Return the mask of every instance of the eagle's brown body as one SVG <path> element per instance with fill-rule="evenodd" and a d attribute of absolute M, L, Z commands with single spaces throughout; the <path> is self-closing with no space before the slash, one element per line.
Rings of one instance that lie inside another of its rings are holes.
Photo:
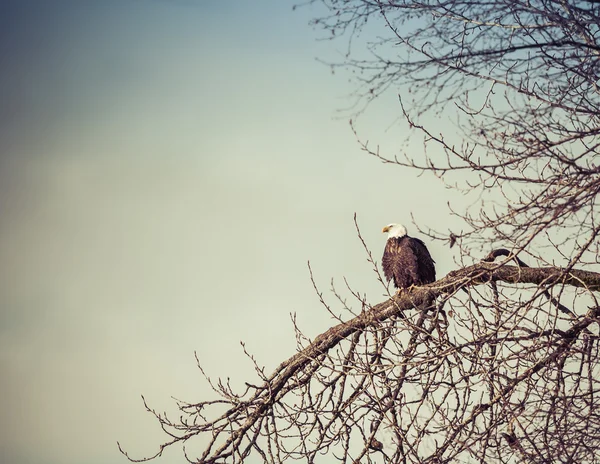
<path fill-rule="evenodd" d="M 393 279 L 394 285 L 399 289 L 407 288 L 413 285 L 418 286 L 436 281 L 435 267 L 435 263 L 425 245 L 420 239 L 415 238 L 405 235 L 401 237 L 392 237 L 388 238 L 385 248 L 382 260 L 383 271 L 388 282 Z"/>

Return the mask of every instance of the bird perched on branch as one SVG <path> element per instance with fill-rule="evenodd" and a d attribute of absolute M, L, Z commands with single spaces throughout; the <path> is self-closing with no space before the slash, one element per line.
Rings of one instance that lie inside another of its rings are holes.
<path fill-rule="evenodd" d="M 407 230 L 403 225 L 397 224 L 390 224 L 383 228 L 382 232 L 389 234 L 382 259 L 382 263 L 384 274 L 388 282 L 393 279 L 395 287 L 400 290 L 414 286 L 418 286 L 430 283 L 436 281 L 435 267 L 435 263 L 424 243 L 419 239 L 407 235 Z"/>

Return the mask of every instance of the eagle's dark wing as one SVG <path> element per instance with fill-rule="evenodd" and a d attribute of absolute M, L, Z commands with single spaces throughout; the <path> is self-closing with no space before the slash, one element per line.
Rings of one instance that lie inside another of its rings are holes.
<path fill-rule="evenodd" d="M 410 246 L 418 264 L 417 277 L 417 281 L 414 281 L 415 285 L 422 285 L 436 281 L 435 263 L 430 254 L 423 241 L 419 239 L 410 237 Z"/>

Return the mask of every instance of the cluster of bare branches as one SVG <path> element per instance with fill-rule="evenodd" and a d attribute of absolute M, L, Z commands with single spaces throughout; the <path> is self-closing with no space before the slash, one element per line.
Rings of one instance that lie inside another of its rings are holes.
<path fill-rule="evenodd" d="M 384 161 L 435 174 L 455 189 L 479 190 L 482 200 L 471 210 L 449 211 L 464 220 L 464 229 L 451 234 L 430 229 L 421 230 L 432 238 L 460 244 L 463 258 L 478 246 L 496 250 L 474 264 L 456 270 L 434 283 L 406 290 L 375 306 L 351 290 L 352 304 L 334 291 L 342 316 L 317 289 L 320 301 L 338 323 L 312 341 L 296 326 L 298 352 L 268 375 L 251 356 L 259 379 L 237 392 L 226 382 L 211 383 L 217 399 L 193 403 L 179 402 L 177 420 L 146 405 L 169 437 L 151 460 L 170 446 L 200 440 L 205 450 L 187 460 L 199 463 L 281 462 L 295 460 L 313 463 L 333 457 L 343 463 L 447 463 L 451 462 L 544 463 L 594 463 L 600 442 L 600 357 L 598 338 L 600 320 L 599 225 L 597 201 L 600 185 L 600 92 L 600 2 L 577 0 L 497 0 L 486 2 L 466 0 L 307 0 L 324 5 L 329 13 L 313 21 L 332 37 L 346 37 L 359 44 L 373 23 L 382 27 L 356 58 L 351 46 L 344 61 L 333 65 L 352 70 L 358 82 L 358 104 L 367 104 L 392 89 L 401 94 L 399 111 L 411 127 L 425 137 L 426 154 L 387 156 L 364 143 L 362 149 Z M 454 114 L 461 139 L 432 130 L 426 123 L 430 115 Z M 368 259 L 377 273 L 377 263 L 368 250 Z"/>
<path fill-rule="evenodd" d="M 180 416 L 176 421 L 147 407 L 170 438 L 151 459 L 161 455 L 166 447 L 204 437 L 207 443 L 201 456 L 187 457 L 191 463 L 243 462 L 253 454 L 270 463 L 298 460 L 315 463 L 322 454 L 330 454 L 342 462 L 402 462 L 406 463 L 443 462 L 595 462 L 595 450 L 600 444 L 600 381 L 597 325 L 600 321 L 600 307 L 594 296 L 600 289 L 600 273 L 574 270 L 567 274 L 557 268 L 531 268 L 485 261 L 453 272 L 435 283 L 407 291 L 371 308 L 360 298 L 361 312 L 346 322 L 341 322 L 311 342 L 297 329 L 299 352 L 279 366 L 270 377 L 256 364 L 261 383 L 236 392 L 226 383 L 211 384 L 219 399 L 194 403 L 179 402 Z M 550 292 L 568 292 L 574 304 L 583 298 L 593 304 L 585 315 L 578 316 L 560 306 Z"/>
<path fill-rule="evenodd" d="M 548 248 L 553 259 L 566 259 L 571 266 L 584 259 L 587 264 L 597 264 L 598 246 L 597 198 L 600 187 L 599 145 L 600 121 L 600 5 L 596 2 L 577 0 L 498 0 L 487 2 L 464 0 L 434 0 L 420 1 L 398 0 L 311 0 L 327 7 L 329 14 L 314 20 L 314 25 L 325 30 L 332 36 L 368 37 L 369 25 L 379 25 L 377 36 L 367 43 L 368 54 L 350 49 L 344 61 L 331 65 L 348 69 L 356 79 L 358 111 L 390 89 L 401 95 L 400 111 L 408 123 L 424 136 L 427 154 L 385 154 L 363 142 L 364 150 L 386 161 L 434 173 L 456 189 L 480 193 L 483 200 L 468 211 L 453 211 L 465 224 L 464 230 L 456 235 L 469 242 L 509 246 L 516 251 L 526 249 L 532 258 L 547 263 Z M 458 129 L 458 137 L 427 126 L 435 115 L 450 118 Z M 435 237 L 449 239 L 447 232 L 426 231 Z"/>

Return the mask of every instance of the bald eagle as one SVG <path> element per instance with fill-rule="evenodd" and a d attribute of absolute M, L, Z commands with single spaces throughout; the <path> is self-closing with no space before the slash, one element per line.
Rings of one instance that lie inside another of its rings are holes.
<path fill-rule="evenodd" d="M 394 284 L 396 288 L 400 289 L 427 284 L 436 281 L 434 261 L 431 256 L 424 243 L 419 239 L 407 236 L 407 231 L 405 227 L 399 224 L 391 224 L 383 228 L 382 232 L 388 233 L 388 237 L 384 252 L 382 259 L 382 263 L 384 274 L 388 282 L 393 279 Z"/>

